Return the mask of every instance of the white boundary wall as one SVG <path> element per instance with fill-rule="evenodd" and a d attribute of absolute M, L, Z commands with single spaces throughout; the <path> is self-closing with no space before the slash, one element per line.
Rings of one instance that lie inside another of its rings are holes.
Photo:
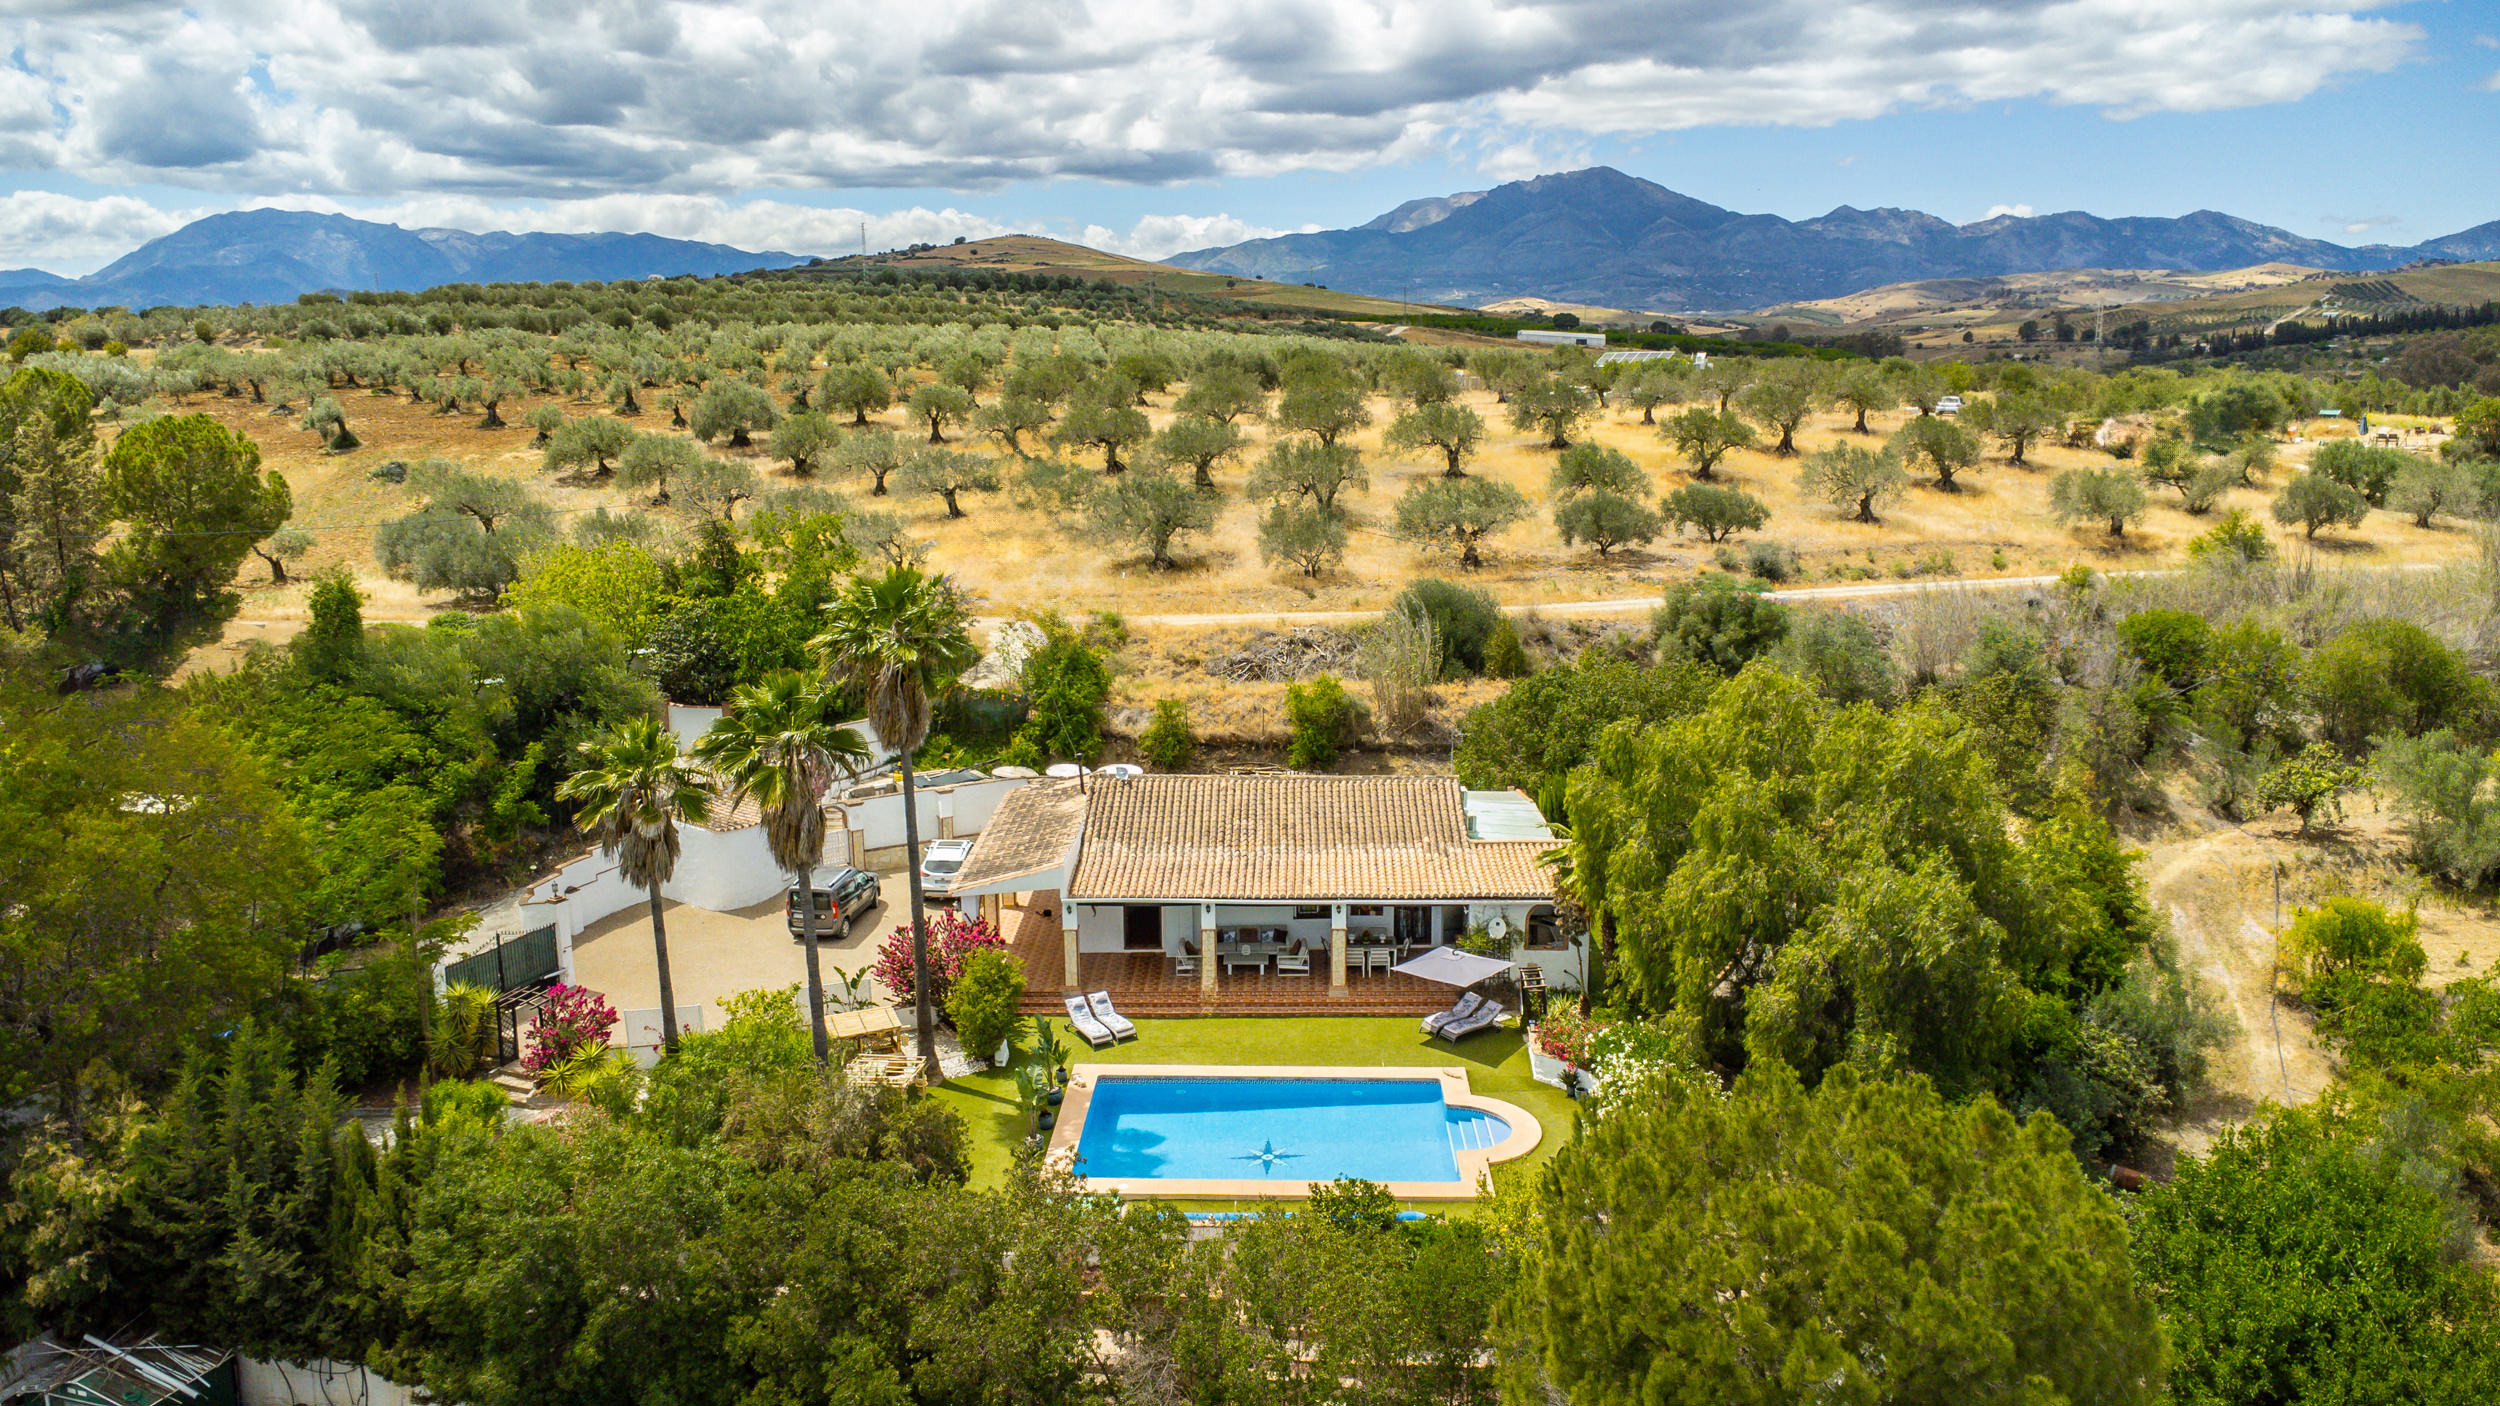
<path fill-rule="evenodd" d="M 271 1363 L 238 1356 L 236 1360 L 240 1406 L 419 1406 L 421 1399 L 417 1390 L 389 1380 L 355 1364 L 323 1359 L 301 1363 Z M 432 1398 L 422 1398 L 426 1406 L 436 1406 Z"/>
<path fill-rule="evenodd" d="M 735 911 L 768 901 L 784 891 L 789 880 L 773 859 L 761 824 L 725 833 L 680 825 L 681 856 L 662 895 L 681 904 L 711 911 Z M 645 891 L 624 881 L 615 861 L 594 851 L 571 862 L 531 888 L 522 898 L 524 931 L 551 925 L 556 929 L 559 964 L 566 980 L 573 980 L 573 944 L 581 933 L 605 918 L 646 901 Z M 1018 778 L 988 778 L 915 794 L 923 843 L 944 834 L 967 836 L 979 833 L 1007 793 L 1026 782 Z M 861 832 L 866 851 L 897 849 L 904 845 L 903 802 L 899 794 L 828 804 L 827 865 L 849 863 L 848 829 Z"/>

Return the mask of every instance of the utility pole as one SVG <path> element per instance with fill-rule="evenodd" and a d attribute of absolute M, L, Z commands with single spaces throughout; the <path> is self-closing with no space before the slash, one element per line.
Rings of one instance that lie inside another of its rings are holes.
<path fill-rule="evenodd" d="M 860 255 L 864 260 L 868 253 L 866 221 L 862 220 L 859 225 L 860 237 Z"/>

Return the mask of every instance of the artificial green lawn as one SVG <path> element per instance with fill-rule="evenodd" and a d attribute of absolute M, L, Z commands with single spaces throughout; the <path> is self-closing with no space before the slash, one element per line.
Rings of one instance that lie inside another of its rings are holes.
<path fill-rule="evenodd" d="M 1548 1157 L 1574 1130 L 1574 1104 L 1560 1090 L 1532 1081 L 1523 1036 L 1514 1028 L 1482 1032 L 1453 1045 L 1424 1037 L 1414 1017 L 1312 1017 L 1308 1018 L 1206 1018 L 1138 1020 L 1139 1038 L 1092 1051 L 1060 1019 L 1052 1022 L 1073 1063 L 1202 1064 L 1221 1068 L 1264 1065 L 1376 1067 L 1425 1065 L 1465 1067 L 1473 1092 L 1519 1105 L 1540 1120 L 1544 1137 L 1529 1155 L 1494 1166 L 1496 1183 L 1507 1186 Z M 964 1117 L 968 1126 L 974 1186 L 995 1186 L 1002 1182 L 1015 1144 L 1028 1130 L 1028 1120 L 1018 1109 L 1012 1072 L 995 1070 L 949 1081 L 932 1095 Z M 1017 1060 L 1030 1059 L 1031 1027 L 1029 1020 L 1018 1038 Z M 1260 1203 L 1186 1202 L 1192 1209 L 1240 1208 Z"/>

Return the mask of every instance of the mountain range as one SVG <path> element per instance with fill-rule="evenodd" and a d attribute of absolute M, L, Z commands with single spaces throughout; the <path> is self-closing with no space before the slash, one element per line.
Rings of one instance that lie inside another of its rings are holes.
<path fill-rule="evenodd" d="M 608 281 L 660 276 L 725 274 L 803 264 L 805 257 L 639 234 L 479 233 L 447 228 L 410 229 L 334 214 L 258 208 L 209 216 L 147 243 L 92 275 L 72 280 L 36 269 L 0 270 L 0 303 L 35 310 L 64 306 L 220 305 L 286 302 L 305 292 L 413 291 L 453 282 Z"/>
<path fill-rule="evenodd" d="M 2276 261 L 2337 270 L 2384 270 L 2427 259 L 2474 260 L 2500 257 L 2500 220 L 2415 246 L 2340 246 L 2208 210 L 2179 217 L 2104 218 L 2081 212 L 1993 218 L 1961 226 L 1913 209 L 1843 207 L 1805 221 L 1731 211 L 1610 168 L 1598 167 L 1406 203 L 1357 228 L 1271 237 L 1172 255 L 1166 262 L 1206 272 L 1326 285 L 1330 289 L 1469 306 L 1521 296 L 1636 310 L 1674 311 L 1754 309 L 1914 280 L 1997 276 L 2077 268 L 2220 270 Z"/>

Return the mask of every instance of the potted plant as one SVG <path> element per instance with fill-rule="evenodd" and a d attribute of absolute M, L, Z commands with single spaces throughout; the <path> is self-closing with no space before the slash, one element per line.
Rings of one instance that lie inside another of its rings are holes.
<path fill-rule="evenodd" d="M 1036 1033 L 1034 1048 L 1037 1063 L 1050 1075 L 1048 1101 L 1054 1108 L 1061 1102 L 1067 1078 L 1067 1048 L 1060 1038 L 1055 1024 L 1046 1016 L 1035 1016 Z"/>
<path fill-rule="evenodd" d="M 1032 1118 L 1034 1128 L 1047 1132 L 1055 1126 L 1055 1114 L 1050 1107 L 1057 1091 L 1049 1087 L 1046 1071 L 1038 1065 L 1030 1063 L 1016 1067 L 1015 1074 L 1019 1107 Z"/>

